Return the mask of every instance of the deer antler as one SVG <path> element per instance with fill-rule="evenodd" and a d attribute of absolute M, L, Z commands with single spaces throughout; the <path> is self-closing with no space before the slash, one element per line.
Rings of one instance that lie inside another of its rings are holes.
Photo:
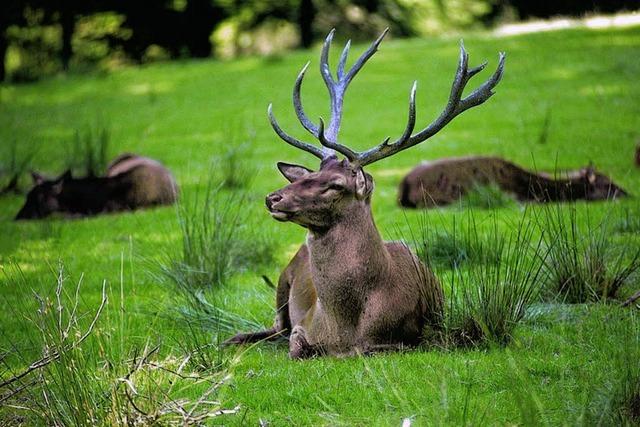
<path fill-rule="evenodd" d="M 336 29 L 330 31 L 326 38 L 321 52 L 320 71 L 329 93 L 331 104 L 331 115 L 328 127 L 325 132 L 324 122 L 320 118 L 320 125 L 316 126 L 308 117 L 304 111 L 300 96 L 300 91 L 303 79 L 309 64 L 308 62 L 300 72 L 295 83 L 293 93 L 293 102 L 297 117 L 305 129 L 315 137 L 319 139 L 324 148 L 322 149 L 297 139 L 285 133 L 278 124 L 273 114 L 271 103 L 268 109 L 268 113 L 271 125 L 280 138 L 286 142 L 296 147 L 309 152 L 322 160 L 337 156 L 336 151 L 341 153 L 351 160 L 357 154 L 347 147 L 337 143 L 337 138 L 341 122 L 344 94 L 349 84 L 371 56 L 375 53 L 383 38 L 388 33 L 388 27 L 382 33 L 358 59 L 352 67 L 345 74 L 345 67 L 350 45 L 350 41 L 346 43 L 340 58 L 336 74 L 337 80 L 333 79 L 328 62 L 329 49 Z"/>
<path fill-rule="evenodd" d="M 323 147 L 322 149 L 297 139 L 287 134 L 281 129 L 273 115 L 271 103 L 268 109 L 268 113 L 271 124 L 278 136 L 289 144 L 309 152 L 323 160 L 337 157 L 336 151 L 342 154 L 351 162 L 360 166 L 364 166 L 390 156 L 420 143 L 436 134 L 459 114 L 486 101 L 494 94 L 493 90 L 502 77 L 504 69 L 505 54 L 500 52 L 498 66 L 493 75 L 467 96 L 462 98 L 464 88 L 470 79 L 485 68 L 487 62 L 468 70 L 468 55 L 461 41 L 458 66 L 446 107 L 434 121 L 418 133 L 413 134 L 416 120 L 416 112 L 415 101 L 417 82 L 414 82 L 410 92 L 408 120 L 403 134 L 391 144 L 389 137 L 379 145 L 363 152 L 356 152 L 341 144 L 337 140 L 341 122 L 344 94 L 349 84 L 372 55 L 376 52 L 381 41 L 388 32 L 388 27 L 383 32 L 358 59 L 348 72 L 344 72 L 350 45 L 348 40 L 341 54 L 336 74 L 337 80 L 332 77 L 328 62 L 328 54 L 335 30 L 331 31 L 326 38 L 321 52 L 320 71 L 329 93 L 331 104 L 331 116 L 327 129 L 321 117 L 317 127 L 304 112 L 300 96 L 301 85 L 309 63 L 304 66 L 296 80 L 293 92 L 293 103 L 296 114 L 303 127 L 319 140 Z"/>

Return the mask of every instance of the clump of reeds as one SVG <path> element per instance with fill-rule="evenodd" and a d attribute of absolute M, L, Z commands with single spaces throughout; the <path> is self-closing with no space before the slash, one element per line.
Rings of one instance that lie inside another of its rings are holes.
<path fill-rule="evenodd" d="M 178 217 L 182 243 L 180 252 L 170 251 L 160 265 L 161 273 L 179 289 L 190 291 L 223 286 L 233 274 L 256 266 L 269 264 L 274 258 L 274 250 L 270 239 L 249 215 L 251 211 L 246 208 L 249 195 L 246 191 L 225 192 L 221 185 L 210 180 L 204 192 L 198 192 L 192 200 L 183 200 L 178 207 Z"/>
<path fill-rule="evenodd" d="M 434 263 L 428 250 L 420 252 L 423 263 L 441 279 L 448 300 L 445 305 L 442 331 L 429 337 L 436 344 L 447 346 L 472 346 L 488 343 L 506 345 L 512 339 L 515 328 L 523 320 L 527 306 L 536 300 L 540 291 L 540 284 L 544 274 L 543 265 L 546 254 L 542 239 L 530 219 L 531 211 L 526 211 L 517 223 L 500 225 L 494 214 L 490 218 L 489 227 L 483 233 L 476 220 L 473 211 L 468 211 L 467 227 L 456 227 L 457 232 L 449 234 L 451 247 L 473 247 L 478 255 L 477 263 L 469 264 L 450 262 L 451 270 L 445 273 Z M 417 247 L 428 247 L 433 233 L 424 213 Z"/>
<path fill-rule="evenodd" d="M 80 175 L 93 177 L 103 175 L 106 171 L 109 160 L 109 149 L 111 133 L 109 128 L 105 126 L 98 126 L 94 128 L 89 128 L 82 130 L 76 130 L 66 156 L 66 168 Z"/>
<path fill-rule="evenodd" d="M 17 140 L 13 139 L 7 145 L 9 149 L 8 156 L 0 156 L 0 195 L 12 193 L 15 194 L 20 194 L 21 190 L 20 185 L 20 179 L 27 171 L 32 160 L 37 151 L 32 149 L 30 151 L 19 153 Z"/>
<path fill-rule="evenodd" d="M 615 216 L 607 215 L 596 224 L 587 212 L 586 220 L 580 223 L 575 205 L 554 204 L 545 206 L 540 217 L 540 226 L 545 232 L 545 242 L 550 251 L 545 267 L 548 273 L 548 292 L 550 296 L 568 303 L 579 303 L 599 301 L 616 298 L 620 289 L 632 279 L 640 270 L 640 248 L 627 241 L 615 241 L 612 237 L 612 229 L 611 224 Z"/>

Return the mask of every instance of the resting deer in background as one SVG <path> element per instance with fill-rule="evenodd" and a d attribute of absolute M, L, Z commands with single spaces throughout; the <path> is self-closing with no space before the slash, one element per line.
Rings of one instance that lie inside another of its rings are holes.
<path fill-rule="evenodd" d="M 297 359 L 321 354 L 346 355 L 401 348 L 419 343 L 425 326 L 438 327 L 443 311 L 443 293 L 436 278 L 402 242 L 383 242 L 372 217 L 370 203 L 374 185 L 373 178 L 362 168 L 422 142 L 438 132 L 457 115 L 486 101 L 492 94 L 503 73 L 504 54 L 500 54 L 499 66 L 490 78 L 465 98 L 461 96 L 468 80 L 483 69 L 485 64 L 468 70 L 468 55 L 461 44 L 459 63 L 447 106 L 437 119 L 423 130 L 414 134 L 416 82 L 412 87 L 409 100 L 409 118 L 403 134 L 394 142 L 385 141 L 372 149 L 359 153 L 338 142 L 344 94 L 349 84 L 366 62 L 376 51 L 387 31 L 386 29 L 347 72 L 345 68 L 350 42 L 346 45 L 340 58 L 335 80 L 329 68 L 328 56 L 334 30 L 327 37 L 321 52 L 320 71 L 329 92 L 331 104 L 331 117 L 327 128 L 321 118 L 317 126 L 305 115 L 300 98 L 300 88 L 308 64 L 302 69 L 294 85 L 293 102 L 297 116 L 304 128 L 320 141 L 322 148 L 299 140 L 285 133 L 278 124 L 269 105 L 268 114 L 272 127 L 279 137 L 289 144 L 312 154 L 321 160 L 319 171 L 315 172 L 301 166 L 278 162 L 278 168 L 291 183 L 267 196 L 266 205 L 272 216 L 278 221 L 291 221 L 308 229 L 307 242 L 301 247 L 280 277 L 277 290 L 277 313 L 274 327 L 268 330 L 234 336 L 226 343 L 243 343 L 289 335 L 290 357 Z M 346 158 L 338 160 L 338 152 Z"/>
<path fill-rule="evenodd" d="M 606 176 L 596 171 L 591 165 L 578 170 L 559 173 L 552 175 L 540 172 L 532 172 L 502 158 L 482 156 L 471 157 L 449 158 L 424 163 L 415 167 L 403 178 L 399 188 L 398 201 L 401 206 L 415 208 L 442 206 L 454 203 L 476 186 L 481 185 L 495 184 L 503 191 L 515 196 L 518 201 L 549 202 L 579 200 L 605 200 L 626 197 L 627 193 Z"/>
<path fill-rule="evenodd" d="M 95 215 L 106 212 L 124 211 L 161 205 L 173 204 L 177 200 L 178 188 L 174 178 L 170 171 L 156 160 L 132 154 L 123 154 L 115 159 L 107 168 L 107 175 L 103 177 L 90 176 L 82 178 L 74 178 L 69 170 L 56 179 L 47 179 L 38 173 L 32 173 L 34 185 L 27 195 L 25 203 L 16 216 L 15 220 L 26 220 L 41 219 L 55 213 L 61 213 L 70 217 L 77 217 Z"/>

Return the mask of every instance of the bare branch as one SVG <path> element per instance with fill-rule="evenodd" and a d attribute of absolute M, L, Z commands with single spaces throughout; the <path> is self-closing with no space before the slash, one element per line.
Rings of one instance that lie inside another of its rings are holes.
<path fill-rule="evenodd" d="M 0 383 L 0 389 L 1 389 L 23 378 L 31 373 L 40 369 L 46 366 L 52 362 L 60 358 L 61 354 L 69 351 L 79 346 L 92 332 L 108 300 L 106 292 L 106 282 L 104 280 L 102 290 L 102 301 L 87 330 L 79 339 L 65 347 L 62 352 L 56 351 L 34 362 L 26 369 L 22 372 Z M 74 319 L 70 319 L 69 322 L 75 321 Z"/>
<path fill-rule="evenodd" d="M 640 299 L 640 290 L 639 290 L 629 298 L 621 304 L 622 307 L 626 307 L 631 305 Z"/>

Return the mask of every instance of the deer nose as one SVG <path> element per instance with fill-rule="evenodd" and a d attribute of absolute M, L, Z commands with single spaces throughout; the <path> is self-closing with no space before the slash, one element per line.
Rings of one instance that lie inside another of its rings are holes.
<path fill-rule="evenodd" d="M 281 200 L 282 200 L 282 196 L 280 194 L 276 193 L 272 193 L 267 196 L 265 200 L 266 205 L 268 209 L 272 209 L 273 205 Z"/>

